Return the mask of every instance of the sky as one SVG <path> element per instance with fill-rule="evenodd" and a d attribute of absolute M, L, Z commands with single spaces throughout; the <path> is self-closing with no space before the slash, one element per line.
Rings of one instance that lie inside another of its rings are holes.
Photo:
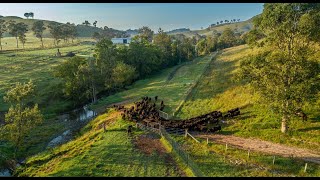
<path fill-rule="evenodd" d="M 97 22 L 97 27 L 107 27 L 121 30 L 136 29 L 146 25 L 156 32 L 160 26 L 164 31 L 167 31 L 179 28 L 189 28 L 193 30 L 209 27 L 207 26 L 221 20 L 239 19 L 246 20 L 258 14 L 262 13 L 263 7 L 263 3 L 0 3 L 0 15 L 5 16 L 15 16 L 24 17 L 24 12 L 34 12 L 34 19 L 50 20 L 64 23 L 68 22 L 78 24 L 80 24 L 86 20 L 92 23 L 96 20 Z"/>

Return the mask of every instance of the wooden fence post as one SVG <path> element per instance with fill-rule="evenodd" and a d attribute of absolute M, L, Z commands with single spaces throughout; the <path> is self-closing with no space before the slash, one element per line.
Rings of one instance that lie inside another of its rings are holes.
<path fill-rule="evenodd" d="M 273 156 L 273 166 L 275 163 L 275 156 Z"/>
<path fill-rule="evenodd" d="M 227 142 L 226 145 L 226 152 L 228 148 Z"/>
<path fill-rule="evenodd" d="M 305 172 L 306 174 L 307 168 L 307 163 L 305 163 L 304 173 Z"/>
<path fill-rule="evenodd" d="M 207 136 L 207 145 L 209 143 L 208 138 Z"/>
<path fill-rule="evenodd" d="M 187 137 L 187 133 L 188 133 L 186 128 L 185 131 L 185 139 Z"/>
<path fill-rule="evenodd" d="M 250 150 L 248 150 L 248 160 L 250 157 Z"/>

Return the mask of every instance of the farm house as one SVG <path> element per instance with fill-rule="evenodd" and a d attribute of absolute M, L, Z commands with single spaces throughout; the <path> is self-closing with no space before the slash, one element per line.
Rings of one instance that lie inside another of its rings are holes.
<path fill-rule="evenodd" d="M 131 42 L 131 38 L 113 38 L 110 40 L 114 43 L 112 44 L 129 44 Z"/>

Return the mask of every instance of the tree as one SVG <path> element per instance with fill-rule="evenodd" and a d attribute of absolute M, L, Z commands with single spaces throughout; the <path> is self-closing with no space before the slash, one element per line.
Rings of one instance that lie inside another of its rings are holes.
<path fill-rule="evenodd" d="M 223 48 L 225 48 L 230 47 L 234 45 L 236 41 L 236 38 L 233 31 L 229 28 L 226 28 L 223 32 L 221 36 L 219 38 L 220 43 Z"/>
<path fill-rule="evenodd" d="M 16 24 L 18 30 L 17 34 L 18 32 L 18 35 L 19 39 L 23 46 L 24 49 L 24 45 L 26 41 L 26 35 L 25 35 L 28 31 L 28 25 L 24 23 L 20 22 L 21 23 Z"/>
<path fill-rule="evenodd" d="M 96 27 L 97 23 L 97 21 L 94 21 L 93 26 Z"/>
<path fill-rule="evenodd" d="M 15 23 L 15 21 L 10 21 L 8 27 L 9 31 L 9 35 L 10 34 L 16 38 L 17 49 L 18 47 L 19 49 L 18 42 L 18 37 L 21 42 L 22 42 L 23 46 L 24 46 L 25 40 L 26 42 L 25 34 L 28 30 L 28 25 L 22 22 L 19 23 Z"/>
<path fill-rule="evenodd" d="M 9 23 L 8 27 L 9 31 L 9 34 L 15 37 L 16 39 L 17 49 L 18 47 L 18 29 L 16 24 L 15 21 L 10 20 Z"/>
<path fill-rule="evenodd" d="M 251 30 L 245 34 L 242 35 L 242 37 L 248 45 L 252 48 L 256 46 L 258 46 L 258 42 L 257 41 L 263 38 L 264 37 L 265 37 L 263 33 L 256 29 L 253 29 Z"/>
<path fill-rule="evenodd" d="M 220 24 L 223 24 L 223 21 L 221 19 Z"/>
<path fill-rule="evenodd" d="M 19 35 L 19 39 L 23 46 L 23 50 L 24 49 L 24 45 L 26 41 L 26 35 L 24 33 Z"/>
<path fill-rule="evenodd" d="M 32 27 L 32 31 L 33 31 L 35 36 L 40 39 L 42 45 L 42 49 L 44 47 L 43 42 L 43 33 L 46 28 L 44 25 L 43 21 L 38 21 L 34 22 L 34 23 Z"/>
<path fill-rule="evenodd" d="M 29 13 L 24 13 L 24 15 L 27 19 L 31 16 L 30 15 Z"/>
<path fill-rule="evenodd" d="M 62 90 L 66 97 L 73 99 L 74 105 L 80 104 L 85 101 L 87 100 L 88 85 L 83 81 L 86 77 L 84 73 L 83 72 L 83 66 L 86 66 L 87 60 L 82 57 L 76 56 L 71 58 L 57 66 L 55 68 L 53 73 L 55 77 L 61 78 L 63 81 L 63 86 Z"/>
<path fill-rule="evenodd" d="M 90 24 L 86 19 L 85 22 L 81 23 L 86 26 L 90 26 Z"/>
<path fill-rule="evenodd" d="M 0 19 L 0 48 L 2 52 L 2 45 L 1 41 L 3 37 L 3 34 L 7 31 L 7 27 L 5 23 L 6 21 L 2 19 Z"/>
<path fill-rule="evenodd" d="M 131 66 L 120 61 L 121 62 L 118 62 L 113 70 L 112 74 L 112 78 L 116 87 L 120 87 L 121 88 L 132 83 L 135 78 L 137 78 L 136 75 L 135 68 Z"/>
<path fill-rule="evenodd" d="M 320 72 L 319 63 L 311 57 L 315 54 L 314 43 L 320 41 L 320 31 L 318 26 L 320 22 L 319 4 L 313 3 L 286 3 L 272 4 L 266 3 L 261 15 L 254 19 L 254 24 L 266 37 L 266 45 L 270 50 L 266 50 L 256 56 L 251 57 L 241 63 L 241 77 L 249 82 L 261 95 L 264 100 L 282 117 L 281 124 L 281 132 L 286 133 L 291 114 L 295 113 L 297 109 L 301 108 L 304 102 L 314 100 L 316 94 L 319 90 L 319 74 Z"/>
<path fill-rule="evenodd" d="M 154 40 L 154 44 L 159 47 L 162 51 L 164 55 L 164 58 L 170 60 L 168 61 L 163 61 L 166 62 L 162 65 L 165 67 L 170 66 L 174 64 L 175 64 L 172 58 L 172 51 L 171 47 L 172 41 L 171 37 L 160 28 L 159 27 L 158 34 L 155 35 L 153 39 Z"/>
<path fill-rule="evenodd" d="M 54 22 L 50 22 L 48 26 L 50 34 L 51 34 L 53 39 L 54 39 L 54 45 L 58 45 L 59 41 L 59 40 L 61 37 L 61 27 L 58 23 Z"/>
<path fill-rule="evenodd" d="M 98 41 L 102 38 L 101 37 L 100 33 L 96 32 L 94 32 L 92 36 L 92 38 L 96 40 L 97 41 Z"/>
<path fill-rule="evenodd" d="M 154 33 L 149 27 L 145 26 L 141 27 L 143 28 L 139 28 L 138 33 L 139 31 L 139 37 L 141 37 L 141 38 L 146 40 L 150 42 L 152 42 L 153 37 Z"/>
<path fill-rule="evenodd" d="M 217 22 L 217 25 L 219 25 L 219 22 Z"/>
<path fill-rule="evenodd" d="M 31 129 L 43 121 L 43 117 L 36 103 L 32 108 L 26 106 L 26 104 L 34 94 L 34 90 L 35 86 L 31 80 L 27 83 L 16 83 L 15 87 L 8 91 L 4 97 L 5 102 L 10 102 L 11 106 L 8 111 L 5 115 L 5 120 L 6 124 L 4 127 L 8 139 L 12 141 L 15 145 L 15 154 L 19 150 L 22 145 L 24 141 L 25 136 L 27 136 Z"/>
<path fill-rule="evenodd" d="M 29 17 L 30 17 L 34 18 L 34 14 L 35 13 L 31 12 L 29 13 Z"/>

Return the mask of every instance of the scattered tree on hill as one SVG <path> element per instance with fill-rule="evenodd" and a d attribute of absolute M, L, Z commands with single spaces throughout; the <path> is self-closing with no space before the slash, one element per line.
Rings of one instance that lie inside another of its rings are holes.
<path fill-rule="evenodd" d="M 30 15 L 29 13 L 24 13 L 24 15 L 27 19 L 31 16 Z"/>
<path fill-rule="evenodd" d="M 10 90 L 9 90 L 4 98 L 5 101 L 10 103 L 11 105 L 8 111 L 5 115 L 5 120 L 6 124 L 4 127 L 5 132 L 5 136 L 15 144 L 15 152 L 20 149 L 24 141 L 24 139 L 29 133 L 31 129 L 43 121 L 43 117 L 39 109 L 37 103 L 31 108 L 27 106 L 27 104 L 31 97 L 34 96 L 34 90 L 35 86 L 33 84 L 31 80 L 27 83 L 18 83 Z"/>
<path fill-rule="evenodd" d="M 40 39 L 42 45 L 42 49 L 44 47 L 43 42 L 43 33 L 46 28 L 44 25 L 43 21 L 38 21 L 34 22 L 34 23 L 32 27 L 32 31 L 33 31 L 35 36 Z"/>
<path fill-rule="evenodd" d="M 5 22 L 7 22 L 5 20 L 1 19 L 0 20 L 0 48 L 2 52 L 2 45 L 1 41 L 3 37 L 3 34 L 7 31 L 7 27 Z"/>
<path fill-rule="evenodd" d="M 96 27 L 97 23 L 97 21 L 94 21 L 93 26 Z"/>
<path fill-rule="evenodd" d="M 85 22 L 81 23 L 86 26 L 90 26 L 90 25 L 89 21 L 85 20 Z"/>
<path fill-rule="evenodd" d="M 58 45 L 59 40 L 61 36 L 61 32 L 59 24 L 55 22 L 50 22 L 48 26 L 50 34 L 51 34 L 53 39 L 54 39 L 54 44 L 55 46 Z"/>
<path fill-rule="evenodd" d="M 22 22 L 18 23 L 15 23 L 15 21 L 10 21 L 8 27 L 9 31 L 9 35 L 10 34 L 16 38 L 17 49 L 18 47 L 19 49 L 18 42 L 18 38 L 22 43 L 23 45 L 23 47 L 26 41 L 26 37 L 25 35 L 28 30 L 28 25 Z"/>
<path fill-rule="evenodd" d="M 31 12 L 29 13 L 29 17 L 30 17 L 34 18 L 34 14 L 35 13 Z"/>
<path fill-rule="evenodd" d="M 266 43 L 265 45 L 268 49 L 256 56 L 251 57 L 241 63 L 241 78 L 249 81 L 254 88 L 259 92 L 264 100 L 278 113 L 282 116 L 281 132 L 286 133 L 291 115 L 301 108 L 304 102 L 314 100 L 316 92 L 318 94 L 320 81 L 319 77 L 320 69 L 319 64 L 316 59 L 312 58 L 315 53 L 314 43 L 320 41 L 320 30 L 318 26 L 320 23 L 320 5 L 315 3 L 274 3 L 276 4 L 265 3 L 262 14 L 254 20 L 254 24 L 266 37 Z"/>
<path fill-rule="evenodd" d="M 10 22 L 9 20 L 8 30 L 9 28 L 9 34 L 16 38 L 16 44 L 18 49 L 18 29 L 16 23 L 16 22 L 11 20 Z"/>
<path fill-rule="evenodd" d="M 21 22 L 17 24 L 16 25 L 18 29 L 18 35 L 19 39 L 23 46 L 24 49 L 24 45 L 26 41 L 26 34 L 28 31 L 28 25 L 24 23 Z"/>

